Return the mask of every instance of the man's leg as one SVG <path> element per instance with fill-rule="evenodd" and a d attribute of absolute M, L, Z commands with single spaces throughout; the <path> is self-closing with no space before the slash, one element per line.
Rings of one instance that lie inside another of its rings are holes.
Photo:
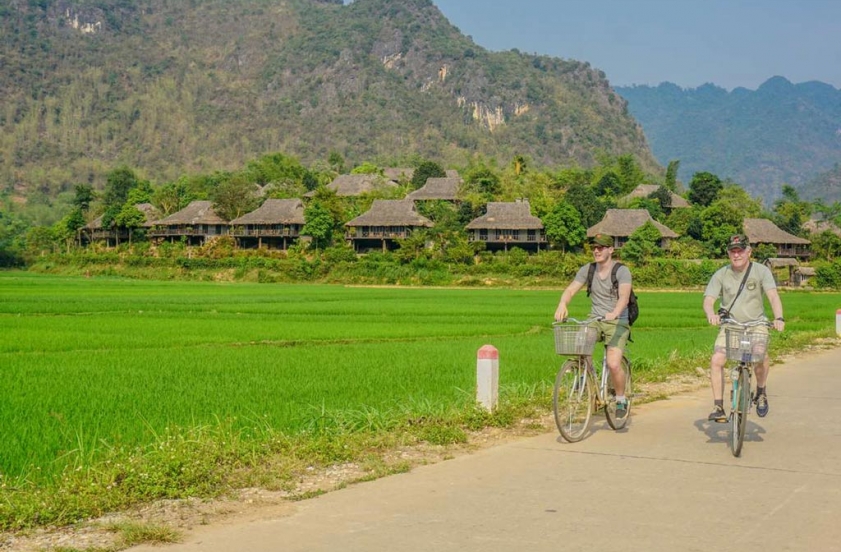
<path fill-rule="evenodd" d="M 723 405 L 723 399 L 724 377 L 723 369 L 726 362 L 726 355 L 721 349 L 716 348 L 711 358 L 710 365 L 710 378 L 714 401 L 714 411 L 708 416 L 708 420 L 722 423 L 727 421 L 727 417 Z"/>
<path fill-rule="evenodd" d="M 765 391 L 767 379 L 769 371 L 770 361 L 767 355 L 766 355 L 762 363 L 757 364 L 754 369 L 757 381 L 757 391 L 754 397 L 754 402 L 759 417 L 763 417 L 767 415 L 769 409 L 766 391 Z"/>
<path fill-rule="evenodd" d="M 621 362 L 623 354 L 623 349 L 616 347 L 608 346 L 606 355 L 607 359 L 607 366 L 611 373 L 616 395 L 621 397 L 625 395 L 625 388 L 626 384 L 624 371 L 622 369 Z"/>

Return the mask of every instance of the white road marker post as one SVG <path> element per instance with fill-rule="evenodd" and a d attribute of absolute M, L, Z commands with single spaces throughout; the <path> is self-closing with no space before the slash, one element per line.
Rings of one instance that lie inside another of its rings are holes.
<path fill-rule="evenodd" d="M 836 332 L 839 337 L 841 337 L 841 309 L 836 310 Z"/>
<path fill-rule="evenodd" d="M 484 345 L 477 351 L 477 385 L 476 398 L 478 403 L 483 406 L 486 410 L 491 411 L 495 409 L 498 403 L 499 371 L 499 354 L 497 349 L 491 345 Z"/>

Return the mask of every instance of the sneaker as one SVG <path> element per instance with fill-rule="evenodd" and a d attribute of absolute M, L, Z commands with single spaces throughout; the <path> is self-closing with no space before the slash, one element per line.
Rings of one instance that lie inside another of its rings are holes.
<path fill-rule="evenodd" d="M 615 412 L 617 420 L 624 420 L 628 414 L 628 405 L 627 401 L 616 402 Z"/>
<path fill-rule="evenodd" d="M 720 423 L 727 423 L 728 418 L 722 406 L 716 406 L 712 413 L 708 417 L 708 421 Z"/>
<path fill-rule="evenodd" d="M 760 417 L 764 417 L 767 415 L 769 408 L 767 396 L 765 393 L 757 394 L 753 401 L 756 406 L 757 415 Z"/>

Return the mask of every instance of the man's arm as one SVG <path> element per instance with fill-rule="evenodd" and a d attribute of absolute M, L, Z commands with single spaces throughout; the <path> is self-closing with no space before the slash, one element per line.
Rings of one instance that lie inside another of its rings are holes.
<path fill-rule="evenodd" d="M 618 289 L 618 297 L 616 305 L 613 311 L 606 313 L 604 319 L 609 321 L 618 319 L 621 314 L 628 304 L 632 287 L 632 284 L 619 284 Z"/>
<path fill-rule="evenodd" d="M 709 324 L 716 326 L 720 325 L 720 317 L 714 309 L 717 297 L 705 295 L 703 305 L 703 309 L 707 318 Z"/>
<path fill-rule="evenodd" d="M 783 308 L 779 294 L 776 288 L 766 289 L 766 295 L 771 305 L 774 318 L 773 324 L 775 329 L 780 332 L 784 330 L 785 322 L 782 320 L 783 316 Z"/>
<path fill-rule="evenodd" d="M 555 312 L 554 319 L 557 321 L 564 321 L 568 316 L 568 312 L 567 308 L 569 303 L 575 294 L 582 288 L 584 284 L 574 280 L 568 286 L 563 293 L 558 306 Z"/>

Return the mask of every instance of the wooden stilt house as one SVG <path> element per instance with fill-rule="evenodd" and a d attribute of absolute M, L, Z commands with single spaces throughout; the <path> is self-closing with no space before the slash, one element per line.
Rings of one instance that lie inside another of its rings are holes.
<path fill-rule="evenodd" d="M 184 238 L 189 245 L 202 245 L 211 239 L 228 234 L 228 222 L 214 212 L 211 201 L 193 201 L 185 208 L 169 216 L 154 222 L 153 228 L 149 232 L 149 236 L 161 240 L 176 241 Z"/>
<path fill-rule="evenodd" d="M 303 202 L 299 199 L 267 199 L 259 208 L 230 222 L 230 232 L 236 239 L 239 246 L 245 248 L 262 247 L 285 250 L 290 245 L 299 239 L 301 230 L 305 223 Z"/>
<path fill-rule="evenodd" d="M 395 248 L 397 244 L 396 240 L 406 238 L 417 229 L 433 226 L 433 222 L 417 213 L 413 201 L 405 200 L 374 200 L 370 210 L 346 223 L 346 238 L 352 243 L 354 250 L 360 252 L 376 248 L 384 251 Z"/>
<path fill-rule="evenodd" d="M 541 246 L 547 244 L 543 223 L 539 218 L 532 215 L 528 201 L 522 200 L 515 202 L 491 202 L 487 204 L 487 210 L 486 214 L 471 221 L 466 227 L 469 241 L 480 241 L 486 243 L 487 250 L 508 250 L 511 246 L 516 246 L 526 250 L 539 251 Z"/>

